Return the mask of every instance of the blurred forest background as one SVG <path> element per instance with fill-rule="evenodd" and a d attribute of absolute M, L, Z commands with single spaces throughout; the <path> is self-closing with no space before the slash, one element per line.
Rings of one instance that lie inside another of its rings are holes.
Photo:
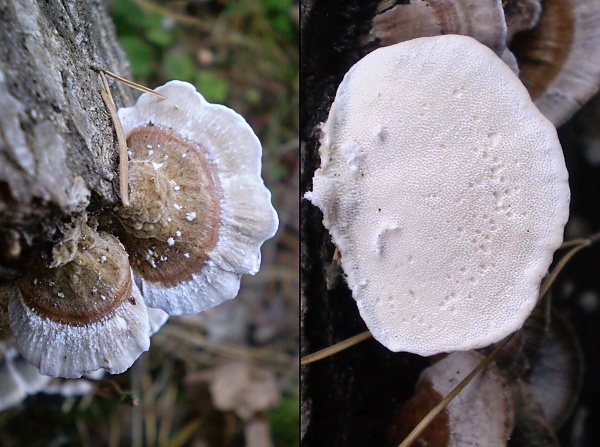
<path fill-rule="evenodd" d="M 113 0 L 108 3 L 120 41 L 130 61 L 134 81 L 153 88 L 173 79 L 191 82 L 209 101 L 227 105 L 245 117 L 263 144 L 263 177 L 273 196 L 273 203 L 279 214 L 280 227 L 275 237 L 264 244 L 262 268 L 255 277 L 244 276 L 238 298 L 195 316 L 174 317 L 152 338 L 150 351 L 142 355 L 129 371 L 117 376 L 106 375 L 94 385 L 94 392 L 81 397 L 66 398 L 41 394 L 30 397 L 20 405 L 0 414 L 0 446 L 111 446 L 191 446 L 196 447 L 271 446 L 294 447 L 299 443 L 298 304 L 298 221 L 298 5 L 292 0 L 197 0 L 179 1 Z"/>

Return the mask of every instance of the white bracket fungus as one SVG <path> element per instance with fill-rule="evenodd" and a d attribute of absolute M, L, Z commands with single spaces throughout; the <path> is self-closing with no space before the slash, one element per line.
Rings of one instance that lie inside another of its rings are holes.
<path fill-rule="evenodd" d="M 305 196 L 323 211 L 325 224 L 340 252 L 343 269 L 362 316 L 375 338 L 393 351 L 406 351 L 424 355 L 483 347 L 499 340 L 520 327 L 536 304 L 540 283 L 561 243 L 569 205 L 568 175 L 555 129 L 534 106 L 521 82 L 493 52 L 470 37 L 449 35 L 416 39 L 373 51 L 351 68 L 340 85 L 326 123 L 322 125 L 321 166 L 314 175 L 313 191 Z"/>
<path fill-rule="evenodd" d="M 436 421 L 434 426 L 427 429 L 420 438 L 420 445 L 436 445 L 450 447 L 475 446 L 505 446 L 511 435 L 514 423 L 514 405 L 512 393 L 507 379 L 497 365 L 490 363 L 485 371 L 476 376 L 448 405 Z M 415 396 L 404 407 L 398 416 L 401 431 L 411 428 L 458 385 L 485 357 L 474 351 L 452 353 L 432 366 L 425 369 L 419 379 Z"/>
<path fill-rule="evenodd" d="M 41 375 L 38 369 L 20 357 L 15 348 L 11 346 L 5 341 L 0 341 L 0 412 L 15 406 L 21 402 L 29 395 L 37 393 L 46 387 L 52 378 Z"/>
<path fill-rule="evenodd" d="M 279 223 L 271 203 L 271 196 L 261 178 L 261 144 L 251 128 L 241 116 L 227 107 L 208 103 L 191 84 L 173 80 L 155 90 L 168 99 L 161 99 L 147 93 L 141 95 L 135 106 L 118 110 L 118 114 L 123 126 L 131 156 L 129 165 L 130 207 L 119 206 L 115 212 L 124 230 L 121 240 L 129 252 L 133 271 L 141 278 L 142 292 L 148 306 L 160 308 L 173 315 L 196 313 L 237 295 L 242 274 L 256 274 L 260 265 L 260 245 L 274 234 Z"/>
<path fill-rule="evenodd" d="M 370 34 L 378 38 L 382 46 L 386 46 L 416 38 L 450 34 L 458 34 L 471 36 L 490 48 L 500 56 L 505 49 L 505 45 L 507 29 L 503 8 L 503 2 L 499 0 L 422 0 L 391 5 L 392 2 L 381 1 L 377 12 L 372 21 Z"/>
<path fill-rule="evenodd" d="M 18 349 L 22 356 L 39 369 L 43 375 L 77 378 L 84 374 L 102 368 L 113 374 L 124 372 L 149 346 L 150 327 L 146 307 L 133 278 L 125 249 L 114 236 L 104 233 L 98 233 L 84 225 L 77 253 L 72 261 L 58 268 L 48 268 L 40 264 L 19 280 L 9 301 L 9 321 Z"/>
<path fill-rule="evenodd" d="M 600 54 L 600 3 L 596 0 L 545 0 L 542 5 L 542 10 L 537 24 L 532 30 L 522 35 L 522 39 L 517 33 L 511 47 L 515 50 L 519 66 L 521 79 L 529 91 L 536 105 L 547 118 L 557 127 L 563 124 L 600 89 L 600 65 L 598 61 Z"/>

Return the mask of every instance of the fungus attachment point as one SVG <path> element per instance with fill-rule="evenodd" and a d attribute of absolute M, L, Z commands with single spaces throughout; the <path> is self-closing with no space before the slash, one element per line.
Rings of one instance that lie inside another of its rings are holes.
<path fill-rule="evenodd" d="M 313 179 L 313 190 L 305 196 L 323 211 L 324 222 L 341 254 L 342 266 L 362 316 L 374 337 L 392 351 L 406 351 L 423 355 L 478 348 L 494 343 L 520 328 L 536 303 L 541 280 L 562 240 L 563 229 L 568 217 L 569 193 L 566 168 L 554 126 L 537 110 L 517 77 L 491 50 L 467 36 L 442 36 L 416 39 L 373 51 L 349 70 L 339 87 L 323 131 L 320 150 L 321 164 Z"/>
<path fill-rule="evenodd" d="M 58 268 L 48 268 L 42 265 L 35 266 L 29 274 L 19 280 L 9 302 L 9 321 L 20 353 L 31 363 L 39 368 L 42 374 L 76 379 L 83 374 L 102 368 L 113 374 L 120 373 L 128 369 L 141 353 L 149 348 L 149 327 L 147 310 L 139 291 L 135 285 L 124 248 L 115 237 L 95 231 L 84 225 L 77 253 L 71 262 Z"/>
<path fill-rule="evenodd" d="M 277 216 L 270 202 L 270 194 L 260 177 L 261 161 L 261 146 L 253 131 L 240 115 L 223 106 L 210 104 L 188 83 L 172 81 L 155 90 L 168 98 L 163 100 L 147 94 L 142 95 L 135 106 L 118 110 L 125 131 L 131 156 L 129 176 L 131 190 L 130 207 L 117 207 L 116 215 L 123 230 L 121 238 L 131 257 L 132 268 L 141 279 L 143 296 L 149 306 L 160 308 L 171 314 L 186 314 L 195 313 L 234 297 L 238 292 L 241 274 L 256 274 L 260 265 L 260 245 L 275 234 L 278 223 Z"/>

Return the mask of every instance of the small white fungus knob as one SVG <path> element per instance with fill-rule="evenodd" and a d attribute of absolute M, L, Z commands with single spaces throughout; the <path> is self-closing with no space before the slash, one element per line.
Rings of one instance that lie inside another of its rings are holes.
<path fill-rule="evenodd" d="M 314 175 L 313 191 L 305 196 L 323 211 L 325 224 L 341 254 L 342 266 L 362 316 L 374 337 L 389 349 L 426 355 L 488 346 L 520 328 L 537 301 L 540 283 L 561 243 L 569 205 L 568 176 L 555 128 L 535 107 L 517 76 L 490 50 L 470 37 L 450 35 L 416 39 L 373 51 L 351 68 L 339 87 L 323 131 L 320 150 L 321 166 Z"/>

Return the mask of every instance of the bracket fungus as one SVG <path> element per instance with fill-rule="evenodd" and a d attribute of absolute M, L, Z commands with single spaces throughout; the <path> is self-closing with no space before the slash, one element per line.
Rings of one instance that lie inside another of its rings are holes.
<path fill-rule="evenodd" d="M 542 4 L 542 10 L 536 25 L 532 30 L 516 34 L 509 43 L 518 60 L 521 80 L 528 89 L 536 105 L 549 120 L 558 127 L 564 123 L 600 89 L 600 66 L 597 62 L 600 55 L 600 3 L 596 0 L 545 0 Z"/>
<path fill-rule="evenodd" d="M 29 395 L 37 393 L 46 387 L 52 378 L 41 375 L 39 370 L 19 356 L 15 348 L 4 341 L 0 341 L 0 412 L 17 405 L 21 402 Z"/>
<path fill-rule="evenodd" d="M 404 3 L 392 2 L 383 0 L 380 4 L 371 24 L 370 35 L 376 37 L 382 46 L 386 46 L 416 38 L 440 35 L 452 34 L 469 35 L 493 50 L 496 54 L 501 55 L 505 49 L 505 44 L 507 29 L 501 0 L 426 0 Z"/>
<path fill-rule="evenodd" d="M 227 107 L 208 103 L 190 83 L 171 81 L 155 90 L 168 99 L 161 99 L 146 93 L 141 95 L 135 106 L 117 111 L 126 135 L 131 160 L 129 164 L 130 207 L 119 206 L 114 212 L 122 228 L 120 237 L 130 256 L 132 268 L 141 282 L 142 293 L 148 306 L 162 309 L 172 315 L 196 313 L 233 297 L 238 293 L 241 274 L 256 274 L 260 265 L 260 245 L 275 234 L 279 221 L 270 200 L 271 196 L 261 177 L 261 144 L 251 128 L 241 116 Z"/>
<path fill-rule="evenodd" d="M 80 396 L 90 393 L 94 387 L 93 382 L 86 379 L 100 380 L 104 375 L 105 370 L 99 370 L 85 376 L 81 379 L 54 379 L 40 373 L 39 369 L 27 361 L 18 353 L 13 340 L 2 340 L 0 344 L 0 412 L 16 406 L 29 396 L 39 393 L 55 395 L 61 395 L 65 397 Z"/>
<path fill-rule="evenodd" d="M 340 252 L 343 269 L 362 317 L 375 338 L 389 349 L 427 355 L 486 346 L 519 329 L 537 302 L 540 284 L 561 241 L 568 214 L 570 196 L 563 154 L 553 125 L 537 110 L 517 76 L 489 49 L 470 37 L 450 35 L 416 39 L 372 51 L 349 70 L 339 87 L 327 121 L 322 125 L 321 164 L 313 179 L 313 190 L 305 196 L 323 211 L 325 225 Z"/>
<path fill-rule="evenodd" d="M 512 393 L 506 375 L 492 361 L 485 370 L 474 378 L 456 398 L 452 400 L 432 425 L 425 430 L 420 438 L 420 445 L 429 445 L 455 447 L 470 445 L 487 446 L 504 446 L 510 437 L 514 422 L 514 406 Z M 454 352 L 423 371 L 419 379 L 414 397 L 403 406 L 395 419 L 395 423 L 390 431 L 394 442 L 398 442 L 407 436 L 406 430 L 412 428 L 483 360 L 484 356 L 474 351 Z"/>
<path fill-rule="evenodd" d="M 18 349 L 22 356 L 39 369 L 43 375 L 77 378 L 84 374 L 102 368 L 113 374 L 126 371 L 142 352 L 148 350 L 150 330 L 146 306 L 135 283 L 124 247 L 115 237 L 106 233 L 98 233 L 83 224 L 77 253 L 71 262 L 57 268 L 49 268 L 40 263 L 18 281 L 9 301 L 9 321 Z"/>

